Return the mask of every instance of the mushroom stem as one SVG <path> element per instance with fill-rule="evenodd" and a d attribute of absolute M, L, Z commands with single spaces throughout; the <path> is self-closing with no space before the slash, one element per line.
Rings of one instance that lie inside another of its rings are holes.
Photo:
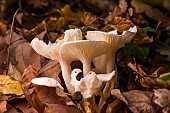
<path fill-rule="evenodd" d="M 110 95 L 111 90 L 112 90 L 117 83 L 117 72 L 115 76 L 114 74 L 114 77 L 108 82 L 106 84 L 103 90 L 103 93 L 100 99 L 99 104 L 99 108 L 102 108 L 103 106 L 106 102 L 106 100 Z M 115 70 L 117 70 L 116 68 Z"/>
<path fill-rule="evenodd" d="M 117 81 L 116 82 L 117 78 L 117 75 L 115 75 L 110 81 L 106 83 L 105 87 L 104 87 L 102 95 L 100 95 L 101 97 L 99 103 L 99 108 L 102 108 L 103 106 L 106 102 L 106 100 L 109 96 L 111 91 L 115 85 Z M 115 66 L 115 52 L 113 53 L 107 56 L 109 57 L 106 59 L 108 59 L 107 62 L 107 73 L 109 73 L 113 71 Z M 110 57 L 111 56 L 113 57 Z"/>
<path fill-rule="evenodd" d="M 70 63 L 66 62 L 68 63 L 64 62 L 61 61 L 60 63 L 61 65 L 62 73 L 63 78 L 65 82 L 67 88 L 70 93 L 72 94 L 76 91 L 74 91 L 74 87 L 70 84 L 71 78 L 70 74 L 71 76 L 71 68 Z M 63 63 L 61 63 L 61 62 L 62 62 Z"/>
<path fill-rule="evenodd" d="M 83 65 L 83 76 L 86 76 L 89 72 L 91 68 L 91 61 L 82 61 Z"/>

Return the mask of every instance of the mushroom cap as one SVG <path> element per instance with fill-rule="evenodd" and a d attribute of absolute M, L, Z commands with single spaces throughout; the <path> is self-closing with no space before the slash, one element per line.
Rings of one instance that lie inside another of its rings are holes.
<path fill-rule="evenodd" d="M 63 90 L 64 90 L 64 89 L 57 80 L 53 79 L 54 78 L 45 77 L 42 77 L 38 78 L 31 79 L 33 80 L 31 81 L 33 84 L 45 86 L 52 87 L 58 87 Z"/>
<path fill-rule="evenodd" d="M 115 69 L 113 72 L 105 74 L 97 74 L 97 77 L 100 81 L 105 82 L 110 81 L 113 77 L 115 74 Z"/>
<path fill-rule="evenodd" d="M 59 48 L 57 44 L 55 43 L 53 43 L 49 42 L 48 45 L 44 42 L 43 41 L 38 39 L 39 38 L 34 38 L 31 42 L 30 44 L 35 51 L 39 54 L 45 57 L 53 60 L 57 60 L 58 56 L 58 48 Z"/>
<path fill-rule="evenodd" d="M 75 61 L 79 60 L 83 62 L 83 61 L 85 62 L 86 60 L 90 61 L 96 57 L 97 57 L 103 54 L 107 54 L 107 53 L 111 52 L 111 49 L 109 44 L 103 41 L 96 41 L 82 40 L 78 40 L 80 41 L 76 41 L 68 42 L 62 45 L 59 51 L 60 56 L 66 61 Z"/>
<path fill-rule="evenodd" d="M 54 60 L 59 60 L 59 55 L 58 53 L 60 52 L 58 52 L 60 48 L 60 46 L 66 42 L 78 40 L 81 40 L 82 38 L 82 34 L 81 30 L 76 28 L 77 29 L 70 29 L 65 31 L 65 34 L 64 39 L 56 41 L 58 42 L 56 43 L 52 43 L 50 42 L 47 44 L 41 40 L 37 39 L 39 38 L 34 38 L 31 42 L 30 44 L 35 51 L 39 54 L 47 58 Z"/>
<path fill-rule="evenodd" d="M 103 41 L 104 41 L 110 44 L 112 48 L 113 52 L 115 52 L 122 47 L 126 46 L 125 45 L 125 43 L 129 43 L 135 35 L 137 31 L 137 29 L 135 25 L 134 27 L 133 27 L 128 30 L 123 32 L 122 35 L 118 35 L 117 32 L 117 30 L 112 31 L 107 33 L 108 32 L 96 31 L 88 31 L 86 37 L 88 40 Z"/>
<path fill-rule="evenodd" d="M 81 79 L 79 85 L 78 83 L 77 90 L 75 91 L 80 91 L 82 93 L 83 97 L 83 98 L 87 99 L 85 98 L 90 98 L 92 96 L 96 94 L 98 94 L 98 92 L 99 92 L 102 85 L 102 81 L 100 81 L 97 77 L 96 73 L 92 71 L 90 71 L 85 77 Z"/>
<path fill-rule="evenodd" d="M 66 30 L 64 33 L 65 33 L 64 39 L 65 41 L 66 42 L 78 40 L 82 40 L 83 39 L 81 30 L 77 28 L 73 29 Z"/>

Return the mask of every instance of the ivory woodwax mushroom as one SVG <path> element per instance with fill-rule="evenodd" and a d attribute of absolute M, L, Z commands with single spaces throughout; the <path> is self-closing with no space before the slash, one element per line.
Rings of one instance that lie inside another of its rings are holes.
<path fill-rule="evenodd" d="M 103 82 L 107 82 L 111 80 L 115 74 L 115 71 L 112 72 L 107 74 L 97 74 L 94 72 L 93 71 L 89 71 L 89 73 L 78 81 L 76 78 L 80 72 L 83 72 L 79 69 L 75 69 L 72 71 L 71 78 L 71 82 L 70 82 L 73 87 L 75 88 L 75 92 L 80 91 L 82 94 L 84 99 L 92 97 L 94 95 L 100 95 L 101 93 L 101 87 Z"/>
<path fill-rule="evenodd" d="M 58 87 L 63 90 L 65 89 L 60 85 L 60 83 L 58 81 L 53 78 L 45 77 L 41 77 L 37 78 L 32 79 L 32 81 L 31 81 L 33 84 L 45 86 L 52 87 Z"/>
<path fill-rule="evenodd" d="M 119 49 L 125 46 L 125 43 L 129 43 L 135 35 L 137 31 L 137 29 L 135 25 L 134 27 L 133 27 L 128 30 L 123 32 L 122 35 L 118 35 L 117 32 L 117 30 L 112 31 L 107 33 L 108 32 L 96 31 L 88 31 L 86 37 L 86 39 L 90 40 L 99 41 L 104 41 L 110 44 L 112 49 L 113 56 L 112 56 L 114 60 L 112 61 L 115 61 L 115 52 Z M 98 58 L 94 60 L 94 64 L 96 67 L 96 68 L 100 70 L 105 69 L 106 61 L 103 60 L 106 60 L 102 58 L 104 57 L 98 57 Z M 115 62 L 113 62 L 113 67 L 115 64 Z"/>
<path fill-rule="evenodd" d="M 59 61 L 60 62 L 59 50 L 61 45 L 69 41 L 81 40 L 82 38 L 82 33 L 80 29 L 69 29 L 71 30 L 66 30 L 65 33 L 64 39 L 60 40 L 57 41 L 57 43 L 53 43 L 49 42 L 48 45 L 44 42 L 38 39 L 39 38 L 34 38 L 31 42 L 30 44 L 35 51 L 39 54 L 45 57 L 50 59 Z M 67 70 L 65 71 L 69 71 L 67 75 L 62 75 L 66 78 L 63 79 L 66 81 L 70 81 L 71 70 Z M 73 88 L 70 84 L 66 83 L 66 87 L 67 87 L 70 93 L 74 93 L 74 89 Z"/>
<path fill-rule="evenodd" d="M 62 67 L 62 71 L 65 71 L 64 68 L 66 69 L 66 67 L 70 69 L 71 69 L 70 65 L 72 61 L 76 61 L 78 60 L 82 62 L 83 66 L 83 74 L 84 76 L 90 71 L 91 67 L 91 61 L 95 58 L 100 56 L 104 54 L 106 54 L 107 62 L 107 71 L 109 72 L 113 71 L 111 55 L 111 48 L 109 44 L 103 41 L 96 41 L 82 40 L 78 40 L 80 41 L 76 41 L 68 42 L 62 45 L 59 52 L 61 59 L 61 67 L 65 66 L 64 67 L 63 69 Z"/>
<path fill-rule="evenodd" d="M 108 32 L 94 31 L 88 31 L 86 37 L 86 39 L 90 40 L 99 41 L 104 41 L 110 44 L 112 49 L 112 57 L 109 58 L 112 59 L 112 65 L 114 68 L 115 64 L 115 52 L 122 47 L 126 46 L 125 45 L 125 43 L 129 43 L 135 35 L 137 31 L 137 29 L 135 25 L 134 27 L 133 27 L 128 30 L 123 32 L 122 35 L 118 35 L 117 32 L 117 30 L 112 31 L 107 33 Z M 98 57 L 93 60 L 93 62 L 96 68 L 94 71 L 102 72 L 105 73 L 106 71 L 106 63 L 108 59 L 104 58 L 105 57 L 107 56 L 103 55 L 99 57 Z M 106 99 L 105 98 L 109 96 L 110 92 L 117 80 L 116 81 L 117 76 L 115 76 L 113 80 L 113 81 L 107 83 L 103 91 L 103 94 L 107 95 L 102 99 L 100 99 L 101 101 L 99 102 L 100 106 L 102 106 L 104 105 L 104 101 L 102 101 Z"/>

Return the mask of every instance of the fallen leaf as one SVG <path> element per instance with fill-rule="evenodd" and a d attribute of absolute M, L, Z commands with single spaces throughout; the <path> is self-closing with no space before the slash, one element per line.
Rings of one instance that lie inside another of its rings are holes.
<path fill-rule="evenodd" d="M 155 44 L 157 48 L 156 47 L 156 51 L 160 53 L 162 55 L 164 55 L 166 60 L 169 61 L 170 61 L 170 51 L 169 53 L 170 49 L 170 46 L 167 45 L 160 42 L 160 43 Z"/>
<path fill-rule="evenodd" d="M 163 113 L 167 113 L 170 112 L 170 90 L 166 89 L 156 89 L 154 90 L 154 94 L 157 98 L 153 101 L 161 107 L 164 108 L 163 111 Z"/>
<path fill-rule="evenodd" d="M 82 22 L 84 14 L 85 13 L 80 11 L 76 12 L 73 12 L 70 7 L 69 5 L 65 5 L 60 11 L 61 17 L 58 19 L 57 24 L 59 25 L 56 25 L 60 28 L 63 27 L 63 26 L 68 24 L 68 23 L 72 22 L 72 25 L 74 23 L 78 23 Z"/>
<path fill-rule="evenodd" d="M 124 102 L 119 99 L 116 99 L 115 101 L 111 103 L 107 106 L 106 113 L 127 113 L 127 112 L 126 109 L 127 111 L 127 106 Z"/>
<path fill-rule="evenodd" d="M 109 21 L 106 23 L 115 29 L 121 32 L 129 29 L 129 28 L 134 26 L 134 23 L 133 25 L 132 21 L 129 20 L 121 17 L 116 17 L 111 20 L 107 20 Z"/>
<path fill-rule="evenodd" d="M 157 106 L 153 104 L 153 97 L 152 99 L 153 95 L 153 92 L 147 91 L 132 90 L 127 92 L 120 92 L 120 90 L 118 89 L 113 89 L 111 92 L 112 95 L 126 103 L 127 103 L 127 106 L 128 104 L 130 110 L 135 113 L 142 113 L 140 112 L 147 113 L 155 113 L 157 108 Z"/>
<path fill-rule="evenodd" d="M 86 12 L 84 14 L 83 22 L 85 26 L 92 24 L 96 19 L 97 17 L 96 16 L 91 14 L 92 13 Z"/>
<path fill-rule="evenodd" d="M 41 86 L 35 86 L 35 91 L 37 94 L 37 95 L 42 103 L 46 104 L 48 107 L 55 111 L 59 111 L 63 113 L 80 113 L 80 110 L 73 106 L 70 106 L 66 105 L 66 98 L 64 97 L 60 97 L 60 96 L 56 94 L 56 88 Z"/>
<path fill-rule="evenodd" d="M 17 34 L 14 32 L 13 31 L 12 36 L 13 36 L 11 40 L 10 53 L 10 59 L 12 64 L 15 65 L 16 68 L 22 73 L 24 72 L 25 68 L 27 68 L 30 64 L 34 64 L 37 70 L 39 70 L 41 68 L 40 55 L 39 55 L 34 51 L 30 45 L 22 36 Z M 7 44 L 10 38 L 10 34 L 8 33 L 8 34 L 5 38 Z"/>
<path fill-rule="evenodd" d="M 142 30 L 144 29 L 138 28 L 137 32 L 133 39 L 134 39 L 135 44 L 142 45 L 147 44 L 151 42 L 151 38 L 147 35 L 147 33 Z"/>
<path fill-rule="evenodd" d="M 138 13 L 144 13 L 149 17 L 159 22 L 166 22 L 164 21 L 168 20 L 167 16 L 163 13 L 157 9 L 153 7 L 138 0 L 132 0 L 131 3 L 132 7 L 136 8 L 135 9 L 135 12 Z"/>
<path fill-rule="evenodd" d="M 7 107 L 7 111 L 4 113 L 19 113 L 17 111 L 12 105 L 8 104 Z"/>
<path fill-rule="evenodd" d="M 29 65 L 28 68 L 25 69 L 23 74 L 22 77 L 22 81 L 25 82 L 31 82 L 32 79 L 38 77 L 38 74 L 36 70 L 34 65 Z"/>
<path fill-rule="evenodd" d="M 17 100 L 12 103 L 14 108 L 17 109 L 19 109 L 21 112 L 26 113 L 39 113 L 25 100 L 27 99 L 21 100 L 22 99 L 18 100 Z M 11 113 L 13 113 L 12 111 Z M 9 111 L 9 113 L 10 113 L 10 112 Z M 17 111 L 17 113 L 18 113 L 18 112 Z"/>
<path fill-rule="evenodd" d="M 169 80 L 170 76 L 169 78 L 169 73 L 165 73 L 161 74 L 157 73 L 162 69 L 161 67 L 157 69 L 153 72 L 150 74 L 149 75 L 144 72 L 140 65 L 139 65 L 135 63 L 133 65 L 130 61 L 130 63 L 128 63 L 128 66 L 135 72 L 136 76 L 136 81 L 138 78 L 140 82 L 143 87 L 152 88 L 150 89 L 155 88 L 170 88 L 170 84 Z"/>
<path fill-rule="evenodd" d="M 3 23 L 0 21 L 0 36 L 4 36 L 6 34 L 7 30 L 7 26 Z"/>
<path fill-rule="evenodd" d="M 7 101 L 0 101 L 0 113 L 3 113 L 7 111 Z"/>
<path fill-rule="evenodd" d="M 54 78 L 58 81 L 61 81 L 58 76 L 61 71 L 61 68 L 59 62 L 51 60 L 49 60 L 49 62 L 38 71 L 38 75 L 41 77 L 49 77 Z"/>
<path fill-rule="evenodd" d="M 7 75 L 0 75 L 0 93 L 5 94 L 11 94 L 22 95 L 23 93 L 22 89 L 25 87 L 27 87 L 28 88 L 30 83 L 22 83 L 19 81 L 15 80 L 11 77 Z"/>
<path fill-rule="evenodd" d="M 9 64 L 8 71 L 7 75 L 9 75 L 15 79 L 16 80 L 21 81 L 22 80 L 22 76 L 20 72 L 15 68 L 15 66 L 10 63 Z"/>
<path fill-rule="evenodd" d="M 124 13 L 127 9 L 128 6 L 126 0 L 119 0 L 119 7 L 121 11 L 121 13 Z"/>

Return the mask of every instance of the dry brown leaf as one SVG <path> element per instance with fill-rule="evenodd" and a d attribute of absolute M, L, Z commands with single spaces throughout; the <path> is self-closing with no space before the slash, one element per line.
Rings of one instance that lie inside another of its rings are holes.
<path fill-rule="evenodd" d="M 7 26 L 0 21 L 0 36 L 4 36 L 5 35 L 7 30 Z"/>
<path fill-rule="evenodd" d="M 134 26 L 134 25 L 130 20 L 120 17 L 115 17 L 114 19 L 110 20 L 109 20 L 107 24 L 114 28 L 115 29 L 119 31 L 124 31 L 129 29 L 129 28 Z"/>
<path fill-rule="evenodd" d="M 147 35 L 147 33 L 142 30 L 144 29 L 138 28 L 137 32 L 133 39 L 135 40 L 133 41 L 137 44 L 141 45 L 146 44 L 151 42 L 151 38 Z"/>
<path fill-rule="evenodd" d="M 111 94 L 121 100 L 126 103 L 128 103 L 129 108 L 132 112 L 137 113 L 142 113 L 140 112 L 147 113 L 155 113 L 156 111 L 156 107 L 157 109 L 156 105 L 154 105 L 152 101 L 153 101 L 152 98 L 153 100 L 152 96 L 153 98 L 153 92 L 147 91 L 132 90 L 127 92 L 122 92 L 121 94 L 120 90 L 116 89 L 113 89 L 111 92 Z"/>
<path fill-rule="evenodd" d="M 7 101 L 0 101 L 0 113 L 3 113 L 7 111 Z"/>
<path fill-rule="evenodd" d="M 44 113 L 59 113 L 59 111 L 55 111 L 48 107 L 45 107 Z"/>
<path fill-rule="evenodd" d="M 15 108 L 16 108 L 23 112 L 24 113 L 39 113 L 25 100 L 26 101 L 22 100 L 20 100 L 13 102 L 14 109 Z M 11 113 L 12 113 L 12 112 L 11 111 Z"/>
<path fill-rule="evenodd" d="M 115 101 L 109 104 L 108 104 L 107 108 L 106 113 L 127 113 L 126 109 L 127 111 L 127 107 L 124 102 L 119 99 L 116 99 Z"/>
<path fill-rule="evenodd" d="M 139 65 L 135 63 L 133 65 L 130 61 L 130 63 L 128 63 L 128 66 L 134 71 L 136 75 L 136 79 L 139 79 L 140 82 L 143 87 L 152 88 L 150 89 L 155 88 L 170 88 L 170 84 L 169 81 L 165 81 L 159 80 L 159 76 L 160 78 L 161 76 L 158 72 L 163 69 L 161 67 L 155 70 L 152 74 L 148 75 L 144 72 L 140 65 Z"/>
<path fill-rule="evenodd" d="M 15 66 L 10 63 L 9 64 L 8 71 L 7 75 L 9 75 L 15 79 L 16 80 L 22 81 L 20 80 L 22 80 L 22 76 L 20 72 L 15 68 Z"/>
<path fill-rule="evenodd" d="M 31 82 L 32 79 L 38 77 L 38 74 L 36 70 L 34 65 L 29 65 L 28 68 L 25 69 L 23 74 L 22 77 L 22 81 L 27 82 Z"/>
<path fill-rule="evenodd" d="M 0 75 L 0 93 L 5 94 L 9 94 L 22 95 L 23 93 L 22 89 L 25 87 L 28 88 L 30 84 L 31 83 L 22 83 L 19 81 L 15 80 L 11 77 L 7 75 Z"/>
<path fill-rule="evenodd" d="M 154 90 L 154 95 L 159 98 L 154 99 L 156 100 L 153 101 L 161 107 L 164 108 L 163 111 L 163 113 L 169 113 L 170 111 L 170 90 L 166 89 L 158 89 Z"/>
<path fill-rule="evenodd" d="M 35 91 L 37 94 L 37 95 L 42 103 L 46 104 L 48 107 L 55 111 L 59 111 L 63 113 L 80 113 L 80 109 L 79 111 L 78 108 L 71 106 L 66 105 L 66 99 L 65 97 L 61 97 L 56 94 L 56 88 L 41 86 L 35 86 Z"/>
<path fill-rule="evenodd" d="M 96 19 L 97 17 L 96 16 L 91 14 L 92 13 L 86 12 L 84 14 L 83 22 L 85 26 L 92 24 Z"/>
<path fill-rule="evenodd" d="M 167 16 L 157 9 L 153 7 L 138 0 L 132 0 L 131 3 L 132 7 L 136 8 L 135 9 L 135 12 L 138 13 L 144 13 L 149 17 L 159 22 L 166 22 L 164 21 L 168 20 Z"/>
<path fill-rule="evenodd" d="M 41 77 L 49 77 L 54 78 L 58 81 L 60 81 L 60 80 L 58 76 L 61 71 L 61 68 L 59 62 L 51 60 L 49 60 L 49 62 L 38 71 L 38 75 Z"/>
<path fill-rule="evenodd" d="M 14 32 L 13 31 L 12 36 L 13 36 L 11 40 L 10 53 L 10 59 L 11 61 L 22 74 L 23 72 L 30 64 L 34 64 L 37 70 L 39 70 L 41 68 L 40 55 L 37 54 L 32 48 L 28 42 L 24 39 L 23 38 L 22 36 L 17 34 Z M 5 38 L 7 44 L 10 37 L 9 34 L 9 32 L 8 34 Z"/>
<path fill-rule="evenodd" d="M 4 113 L 19 113 L 17 111 L 12 105 L 8 104 L 7 107 L 7 111 Z"/>
<path fill-rule="evenodd" d="M 127 0 L 119 0 L 119 7 L 121 11 L 121 13 L 124 13 L 127 9 L 128 5 L 126 1 Z"/>

